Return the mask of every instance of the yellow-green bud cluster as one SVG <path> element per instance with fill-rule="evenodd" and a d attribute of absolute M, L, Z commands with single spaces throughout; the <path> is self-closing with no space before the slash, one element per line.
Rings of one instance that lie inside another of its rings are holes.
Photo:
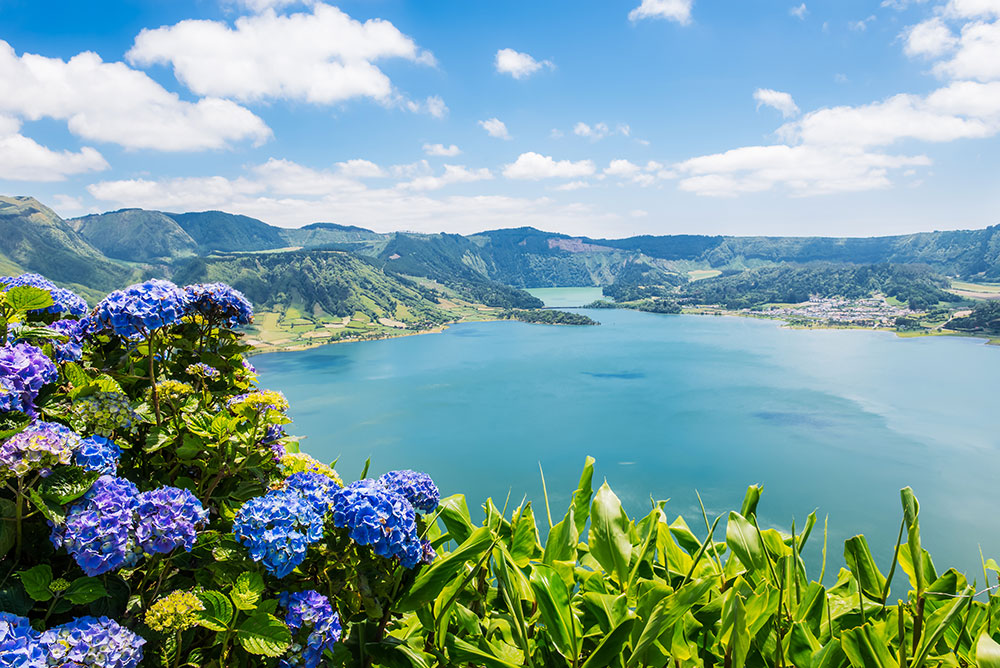
<path fill-rule="evenodd" d="M 197 596 L 191 592 L 178 590 L 160 598 L 148 610 L 145 617 L 146 624 L 153 630 L 158 632 L 183 631 L 196 625 L 198 621 L 197 612 L 204 610 L 204 606 Z"/>
<path fill-rule="evenodd" d="M 327 476 L 336 482 L 338 486 L 343 487 L 343 481 L 334 469 L 304 453 L 287 453 L 282 458 L 280 463 L 283 475 L 287 477 L 297 473 L 308 472 L 318 473 Z"/>
<path fill-rule="evenodd" d="M 182 401 L 189 396 L 194 393 L 194 389 L 191 385 L 175 380 L 165 380 L 157 383 L 156 387 L 159 399 L 174 403 Z"/>

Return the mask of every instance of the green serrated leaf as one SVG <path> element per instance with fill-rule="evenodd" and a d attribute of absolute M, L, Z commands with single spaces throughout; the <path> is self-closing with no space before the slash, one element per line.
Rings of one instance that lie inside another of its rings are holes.
<path fill-rule="evenodd" d="M 51 294 L 46 290 L 31 286 L 19 286 L 9 289 L 6 293 L 6 302 L 17 311 L 22 312 L 47 308 L 54 304 Z"/>
<path fill-rule="evenodd" d="M 237 630 L 237 638 L 242 647 L 248 652 L 252 654 L 273 657 L 278 657 L 285 653 L 291 642 L 291 633 L 287 625 L 273 615 L 262 613 L 257 613 L 246 619 Z"/>
<path fill-rule="evenodd" d="M 57 525 L 61 525 L 65 523 L 65 513 L 61 505 L 57 504 L 42 497 L 35 488 L 29 491 L 29 498 L 32 503 L 43 515 L 47 519 Z"/>
<path fill-rule="evenodd" d="M 107 595 L 107 591 L 102 583 L 99 579 L 92 577 L 81 577 L 73 581 L 63 595 L 63 597 L 75 605 L 88 605 Z"/>
<path fill-rule="evenodd" d="M 101 474 L 99 471 L 90 471 L 74 466 L 61 466 L 54 469 L 52 473 L 38 484 L 38 491 L 42 498 L 59 505 L 65 505 L 81 497 L 86 493 Z"/>
<path fill-rule="evenodd" d="M 264 582 L 260 575 L 254 572 L 243 572 L 238 577 L 233 587 L 230 595 L 236 607 L 241 610 L 251 610 L 255 608 L 264 590 Z"/>
<path fill-rule="evenodd" d="M 198 612 L 199 625 L 207 629 L 218 632 L 223 632 L 228 630 L 233 618 L 234 610 L 229 598 L 220 592 L 213 590 L 207 590 L 197 594 L 204 606 L 204 610 Z"/>
<path fill-rule="evenodd" d="M 52 568 L 47 564 L 41 564 L 32 568 L 18 572 L 18 576 L 25 590 L 30 597 L 36 601 L 44 602 L 49 600 L 54 596 L 49 588 L 53 578 Z"/>

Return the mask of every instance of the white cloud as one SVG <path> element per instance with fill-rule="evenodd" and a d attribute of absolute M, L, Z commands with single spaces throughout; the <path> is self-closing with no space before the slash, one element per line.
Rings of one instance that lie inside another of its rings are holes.
<path fill-rule="evenodd" d="M 800 110 L 789 93 L 775 90 L 774 89 L 756 89 L 753 96 L 757 103 L 758 110 L 762 105 L 774 108 L 781 113 L 783 117 L 787 118 L 798 114 Z"/>
<path fill-rule="evenodd" d="M 440 143 L 435 144 L 425 143 L 423 149 L 427 155 L 441 157 L 451 157 L 459 155 L 461 151 L 457 145 L 453 144 L 446 146 Z"/>
<path fill-rule="evenodd" d="M 67 61 L 30 54 L 19 57 L 8 43 L 0 41 L 0 111 L 29 120 L 48 118 L 66 121 L 69 131 L 88 140 L 115 143 L 128 148 L 180 151 L 222 148 L 233 142 L 249 139 L 258 144 L 268 139 L 272 133 L 261 119 L 245 108 L 229 100 L 209 98 L 188 102 L 169 92 L 144 73 L 130 68 L 123 63 L 105 63 L 96 53 L 84 52 Z"/>
<path fill-rule="evenodd" d="M 943 10 L 945 15 L 958 18 L 976 18 L 991 17 L 1000 18 L 1000 4 L 995 0 L 950 0 Z"/>
<path fill-rule="evenodd" d="M 389 78 L 375 63 L 384 59 L 398 58 L 421 64 L 434 64 L 434 58 L 388 21 L 377 19 L 360 22 L 333 6 L 317 2 L 310 12 L 280 15 L 269 9 L 258 15 L 239 17 L 232 28 L 222 21 L 186 20 L 171 26 L 142 30 L 127 56 L 130 62 L 141 65 L 170 64 L 177 79 L 195 93 L 245 100 L 292 99 L 318 104 L 332 104 L 359 97 L 367 97 L 385 104 L 396 102 L 398 97 Z"/>
<path fill-rule="evenodd" d="M 89 147 L 84 147 L 78 152 L 52 150 L 19 133 L 20 122 L 16 119 L 0 115 L 0 180 L 48 182 L 65 180 L 66 176 L 108 169 L 109 165 L 96 149 Z"/>
<path fill-rule="evenodd" d="M 445 164 L 443 173 L 439 176 L 423 176 L 399 185 L 401 189 L 416 190 L 436 190 L 455 183 L 467 183 L 492 179 L 493 175 L 488 168 L 474 169 L 469 169 L 465 166 Z"/>
<path fill-rule="evenodd" d="M 573 133 L 578 136 L 589 138 L 596 141 L 612 135 L 619 135 L 627 137 L 631 135 L 631 127 L 627 124 L 619 124 L 612 130 L 606 123 L 602 122 L 590 125 L 581 121 L 576 124 L 573 129 Z"/>
<path fill-rule="evenodd" d="M 488 134 L 492 137 L 507 140 L 511 139 L 506 126 L 502 121 L 494 117 L 486 120 L 478 121 L 478 124 L 485 129 Z"/>
<path fill-rule="evenodd" d="M 849 22 L 848 27 L 852 30 L 860 32 L 866 31 L 869 24 L 877 20 L 877 18 L 874 14 L 867 17 L 867 18 L 855 21 Z"/>
<path fill-rule="evenodd" d="M 387 176 L 385 172 L 380 166 L 373 162 L 365 159 L 353 159 L 337 163 L 340 174 L 348 177 L 357 178 L 375 178 Z"/>
<path fill-rule="evenodd" d="M 690 23 L 693 0 L 642 0 L 641 5 L 632 10 L 629 14 L 629 19 L 634 22 L 645 18 L 661 18 L 671 20 L 684 25 Z"/>
<path fill-rule="evenodd" d="M 572 191 L 589 188 L 591 184 L 585 181 L 576 180 L 552 188 L 557 191 Z"/>
<path fill-rule="evenodd" d="M 569 179 L 592 175 L 596 170 L 594 163 L 590 160 L 583 160 L 575 162 L 567 160 L 557 161 L 550 156 L 546 156 L 533 152 L 521 153 L 515 162 L 505 166 L 503 172 L 504 176 L 509 179 L 516 179 L 537 180 L 551 178 L 565 178 Z"/>
<path fill-rule="evenodd" d="M 619 176 L 626 177 L 635 175 L 642 171 L 642 168 L 626 159 L 615 159 L 610 162 L 608 167 L 603 170 L 603 173 L 610 176 Z"/>
<path fill-rule="evenodd" d="M 508 74 L 515 79 L 523 79 L 544 68 L 554 69 L 554 65 L 550 60 L 537 61 L 531 55 L 508 48 L 497 50 L 495 58 L 495 65 L 497 73 Z"/>
<path fill-rule="evenodd" d="M 974 21 L 963 26 L 953 58 L 938 64 L 934 67 L 935 74 L 955 79 L 973 79 L 985 82 L 1000 79 L 1000 20 L 989 23 Z"/>
<path fill-rule="evenodd" d="M 443 99 L 439 96 L 431 96 L 422 102 L 409 100 L 404 102 L 404 106 L 410 111 L 414 113 L 427 113 L 435 118 L 442 119 L 448 115 L 449 110 Z"/>
<path fill-rule="evenodd" d="M 424 176 L 431 175 L 433 171 L 429 162 L 425 158 L 413 163 L 394 165 L 390 168 L 391 173 L 393 177 L 403 179 L 412 179 L 419 176 Z"/>
<path fill-rule="evenodd" d="M 916 56 L 938 57 L 954 48 L 958 41 L 949 28 L 939 16 L 910 27 L 904 32 L 905 40 L 904 50 L 907 55 Z"/>
<path fill-rule="evenodd" d="M 891 8 L 900 11 L 907 9 L 910 6 L 914 4 L 923 4 L 928 0 L 883 0 L 880 5 L 883 8 Z"/>
<path fill-rule="evenodd" d="M 251 11 L 259 13 L 269 9 L 273 9 L 277 10 L 288 6 L 300 4 L 312 4 L 307 0 L 227 0 L 228 4 L 233 4 L 241 6 Z"/>
<path fill-rule="evenodd" d="M 798 18 L 803 21 L 808 13 L 808 10 L 804 2 L 798 6 L 794 6 L 789 9 L 789 14 Z"/>

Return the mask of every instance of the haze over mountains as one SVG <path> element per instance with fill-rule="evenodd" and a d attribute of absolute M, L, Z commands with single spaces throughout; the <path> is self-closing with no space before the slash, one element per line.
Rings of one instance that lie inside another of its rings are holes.
<path fill-rule="evenodd" d="M 250 217 L 216 211 L 180 213 L 127 209 L 66 220 L 30 197 L 0 197 L 0 266 L 3 272 L 36 271 L 85 291 L 91 298 L 141 278 L 156 276 L 186 281 L 227 280 L 261 305 L 293 298 L 336 315 L 362 303 L 361 293 L 410 304 L 409 310 L 433 321 L 437 316 L 432 299 L 405 277 L 427 277 L 477 302 L 504 307 L 537 307 L 536 300 L 517 288 L 560 286 L 610 286 L 618 280 L 671 286 L 686 282 L 689 270 L 713 268 L 731 272 L 785 263 L 922 264 L 939 273 L 966 279 L 1000 279 L 1000 225 L 982 229 L 864 238 L 703 236 L 699 235 L 642 236 L 619 239 L 576 238 L 529 228 L 493 230 L 467 236 L 452 234 L 377 233 L 357 227 L 318 222 L 296 229 L 279 228 Z"/>

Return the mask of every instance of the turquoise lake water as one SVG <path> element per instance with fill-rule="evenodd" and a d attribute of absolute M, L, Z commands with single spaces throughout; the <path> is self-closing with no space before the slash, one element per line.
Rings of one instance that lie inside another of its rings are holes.
<path fill-rule="evenodd" d="M 292 432 L 304 436 L 303 448 L 322 460 L 339 459 L 338 469 L 345 478 L 356 478 L 369 455 L 375 474 L 397 467 L 429 471 L 445 495 L 464 491 L 473 510 L 490 495 L 501 508 L 508 493 L 515 506 L 525 495 L 533 501 L 540 524 L 545 522 L 538 463 L 544 468 L 554 515 L 563 515 L 586 454 L 596 457 L 595 488 L 606 477 L 633 516 L 648 513 L 650 497 L 666 500 L 670 519 L 681 513 L 693 528 L 704 530 L 694 490 L 699 489 L 711 516 L 739 506 L 748 484 L 763 483 L 760 523 L 785 528 L 816 510 L 821 519 L 810 542 L 812 562 L 821 548 L 823 516 L 830 515 L 830 569 L 843 563 L 843 539 L 865 532 L 885 572 L 900 522 L 899 488 L 912 485 L 920 501 L 924 542 L 940 570 L 952 565 L 981 580 L 979 548 L 1000 560 L 1000 517 L 997 491 L 1000 430 L 996 421 L 1000 352 L 978 340 L 946 337 L 902 339 L 884 332 L 787 330 L 772 321 L 727 317 L 661 315 L 619 310 L 585 310 L 601 327 L 574 327 L 502 322 L 460 324 L 440 333 L 379 341 L 331 345 L 306 351 L 255 356 L 263 386 L 283 391 L 291 402 Z"/>

